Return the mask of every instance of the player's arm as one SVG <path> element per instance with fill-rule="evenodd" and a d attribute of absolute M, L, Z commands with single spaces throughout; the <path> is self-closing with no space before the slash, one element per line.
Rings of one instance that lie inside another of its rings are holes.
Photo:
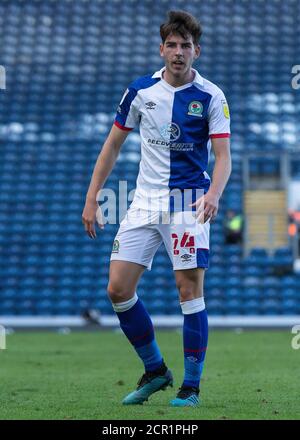
<path fill-rule="evenodd" d="M 120 149 L 126 138 L 129 132 L 129 131 L 120 129 L 114 123 L 108 136 L 98 157 L 95 165 L 86 197 L 86 201 L 82 215 L 82 221 L 88 235 L 92 238 L 96 238 L 95 225 L 96 213 L 99 205 L 96 199 L 97 193 L 102 189 L 116 162 Z M 98 225 L 102 227 L 103 229 L 103 225 Z"/>
<path fill-rule="evenodd" d="M 209 218 L 212 222 L 217 215 L 219 204 L 219 200 L 225 188 L 227 182 L 231 173 L 231 165 L 230 142 L 229 137 L 218 137 L 210 139 L 215 158 L 215 165 L 214 165 L 212 181 L 210 188 L 207 193 L 189 206 L 197 206 L 196 217 L 199 223 L 205 223 Z"/>
<path fill-rule="evenodd" d="M 221 89 L 212 99 L 209 107 L 208 114 L 209 138 L 210 136 L 211 144 L 215 157 L 215 164 L 213 172 L 212 181 L 209 191 L 204 196 L 199 198 L 193 205 L 197 207 L 197 211 L 196 216 L 199 222 L 204 223 L 209 219 L 214 220 L 218 212 L 219 200 L 223 192 L 231 172 L 230 138 L 230 117 L 229 108 L 225 97 Z"/>
<path fill-rule="evenodd" d="M 231 164 L 230 141 L 228 137 L 223 138 L 212 138 L 211 141 L 212 147 L 215 157 L 215 163 L 213 171 L 212 182 L 209 190 L 204 197 L 204 222 L 206 222 L 210 217 L 213 221 L 218 212 L 219 200 L 224 190 L 230 175 L 232 166 Z"/>

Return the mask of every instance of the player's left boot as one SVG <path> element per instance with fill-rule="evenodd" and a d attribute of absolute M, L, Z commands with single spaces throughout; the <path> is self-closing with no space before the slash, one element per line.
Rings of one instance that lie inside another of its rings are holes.
<path fill-rule="evenodd" d="M 200 403 L 199 398 L 199 389 L 194 387 L 192 387 L 182 386 L 177 394 L 176 398 L 169 402 L 171 406 L 180 407 L 192 406 L 193 407 L 199 406 Z"/>
<path fill-rule="evenodd" d="M 138 382 L 138 386 L 136 390 L 126 396 L 122 403 L 125 405 L 130 405 L 143 404 L 144 401 L 147 401 L 150 396 L 154 393 L 160 390 L 165 390 L 169 386 L 173 387 L 173 377 L 171 372 L 168 368 L 164 373 L 160 372 L 156 373 L 148 372 L 143 375 Z"/>

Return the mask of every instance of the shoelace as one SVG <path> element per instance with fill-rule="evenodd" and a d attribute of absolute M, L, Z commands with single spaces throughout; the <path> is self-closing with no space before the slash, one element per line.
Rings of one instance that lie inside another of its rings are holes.
<path fill-rule="evenodd" d="M 198 388 L 186 387 L 182 387 L 180 388 L 179 389 L 179 393 L 178 391 L 177 397 L 181 399 L 185 399 L 189 397 L 192 394 L 196 393 L 198 396 L 199 390 Z"/>
<path fill-rule="evenodd" d="M 148 383 L 149 383 L 151 379 L 155 376 L 156 376 L 156 375 L 150 372 L 146 373 L 144 373 L 142 377 L 139 380 L 137 384 L 139 389 L 141 387 L 145 384 Z"/>
<path fill-rule="evenodd" d="M 143 386 L 143 385 L 150 382 L 154 377 L 163 376 L 166 372 L 168 370 L 163 371 L 159 370 L 161 371 L 151 372 L 147 372 L 143 374 L 143 375 L 139 380 L 137 384 L 139 389 L 141 387 Z"/>

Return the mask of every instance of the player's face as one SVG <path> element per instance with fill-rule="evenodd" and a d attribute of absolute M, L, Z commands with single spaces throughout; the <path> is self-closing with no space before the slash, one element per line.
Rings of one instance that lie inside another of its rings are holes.
<path fill-rule="evenodd" d="M 190 71 L 190 69 L 195 59 L 199 57 L 200 51 L 200 45 L 195 46 L 191 35 L 185 40 L 181 35 L 177 34 L 170 34 L 166 39 L 164 43 L 160 45 L 160 55 L 164 58 L 167 70 L 177 78 L 182 78 L 186 76 Z"/>

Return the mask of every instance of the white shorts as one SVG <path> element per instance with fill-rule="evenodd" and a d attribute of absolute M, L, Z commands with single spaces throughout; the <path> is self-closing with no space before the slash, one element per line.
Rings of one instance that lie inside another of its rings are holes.
<path fill-rule="evenodd" d="M 121 223 L 115 238 L 111 255 L 111 260 L 122 260 L 137 263 L 146 267 L 151 270 L 152 262 L 155 254 L 162 242 L 163 242 L 173 265 L 173 270 L 177 270 L 197 268 L 208 268 L 209 262 L 209 238 L 210 224 L 208 220 L 205 224 L 198 223 L 195 217 L 195 212 L 190 211 L 169 213 L 143 210 L 138 208 L 130 207 Z"/>

